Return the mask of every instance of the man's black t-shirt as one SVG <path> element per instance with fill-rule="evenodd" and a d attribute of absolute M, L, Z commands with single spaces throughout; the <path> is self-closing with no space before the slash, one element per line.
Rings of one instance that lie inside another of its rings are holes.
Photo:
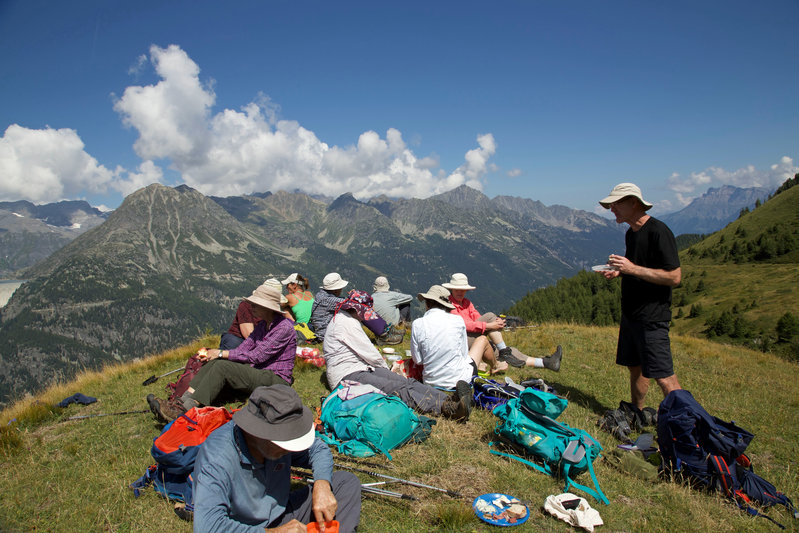
<path fill-rule="evenodd" d="M 635 264 L 645 267 L 670 271 L 680 267 L 676 241 L 670 229 L 662 222 L 651 216 L 637 232 L 629 228 L 625 235 L 626 250 L 625 257 Z M 671 307 L 672 290 L 670 286 L 657 285 L 630 275 L 622 275 L 622 312 L 630 319 L 646 322 L 669 321 L 671 317 Z"/>

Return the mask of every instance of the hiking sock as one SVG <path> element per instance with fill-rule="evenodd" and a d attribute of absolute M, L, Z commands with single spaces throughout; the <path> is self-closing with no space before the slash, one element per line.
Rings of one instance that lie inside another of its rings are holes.
<path fill-rule="evenodd" d="M 496 348 L 501 351 L 502 350 L 506 348 L 506 345 L 504 341 L 496 344 Z"/>
<path fill-rule="evenodd" d="M 560 369 L 563 352 L 562 351 L 562 347 L 558 345 L 555 352 L 549 356 L 543 359 L 543 365 L 544 367 L 553 371 L 557 373 Z"/>
<path fill-rule="evenodd" d="M 534 363 L 533 366 L 535 368 L 545 368 L 545 362 L 543 358 L 535 357 L 537 358 L 533 358 Z"/>
<path fill-rule="evenodd" d="M 194 407 L 199 407 L 200 405 L 191 395 L 189 392 L 185 392 L 179 400 L 179 404 L 187 411 Z"/>

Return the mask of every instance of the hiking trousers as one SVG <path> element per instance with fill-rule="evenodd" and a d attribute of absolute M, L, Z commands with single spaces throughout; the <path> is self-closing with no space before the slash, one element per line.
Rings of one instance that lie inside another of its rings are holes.
<path fill-rule="evenodd" d="M 190 396 L 196 401 L 205 406 L 213 405 L 217 397 L 225 388 L 233 390 L 247 399 L 254 389 L 260 386 L 268 386 L 276 384 L 291 385 L 269 370 L 256 369 L 248 364 L 235 362 L 224 359 L 214 359 L 204 365 L 191 381 L 189 386 L 195 390 Z"/>
<path fill-rule="evenodd" d="M 403 402 L 416 411 L 423 414 L 432 413 L 440 416 L 442 404 L 451 396 L 447 393 L 416 380 L 406 378 L 385 368 L 378 367 L 370 371 L 359 371 L 348 374 L 344 379 L 374 386 L 386 394 L 399 397 Z"/>

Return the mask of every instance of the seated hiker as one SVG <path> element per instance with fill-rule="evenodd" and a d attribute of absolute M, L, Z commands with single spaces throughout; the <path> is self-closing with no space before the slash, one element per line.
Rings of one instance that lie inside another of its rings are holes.
<path fill-rule="evenodd" d="M 336 306 L 345 299 L 341 295 L 341 291 L 349 283 L 342 279 L 338 273 L 333 272 L 326 275 L 323 279 L 323 283 L 319 290 L 314 297 L 310 319 L 310 325 L 316 336 L 321 341 L 323 342 L 326 331 L 335 311 Z"/>
<path fill-rule="evenodd" d="M 282 315 L 280 305 L 280 293 L 272 286 L 263 283 L 247 299 L 252 305 L 254 316 L 261 319 L 250 336 L 236 348 L 229 350 L 209 349 L 204 357 L 207 361 L 191 381 L 189 388 L 177 402 L 167 402 L 159 398 L 148 396 L 149 407 L 160 420 L 171 421 L 190 408 L 200 405 L 213 405 L 222 390 L 230 390 L 240 396 L 246 397 L 258 386 L 277 384 L 291 384 L 296 352 L 296 339 L 292 321 Z"/>
<path fill-rule="evenodd" d="M 391 289 L 387 278 L 383 276 L 379 276 L 374 280 L 372 297 L 373 301 L 373 306 L 379 315 L 385 319 L 387 323 L 396 326 L 411 322 L 410 304 L 413 298 L 411 295 L 389 290 Z"/>
<path fill-rule="evenodd" d="M 460 315 L 465 321 L 470 346 L 474 339 L 484 335 L 498 351 L 497 357 L 499 361 L 505 362 L 515 367 L 521 367 L 525 366 L 549 369 L 553 371 L 559 371 L 562 357 L 562 348 L 558 345 L 555 352 L 546 358 L 532 357 L 528 356 L 515 348 L 509 347 L 505 344 L 501 331 L 505 326 L 505 320 L 492 313 L 480 314 L 470 300 L 465 297 L 466 292 L 477 288 L 469 285 L 467 275 L 460 273 L 456 273 L 451 276 L 450 282 L 441 284 L 451 292 L 449 300 L 456 307 L 451 313 Z"/>
<path fill-rule="evenodd" d="M 360 481 L 353 473 L 334 471 L 333 456 L 325 443 L 315 437 L 314 418 L 309 408 L 303 406 L 297 392 L 284 384 L 255 388 L 245 407 L 235 413 L 232 420 L 214 431 L 203 443 L 196 460 L 194 472 L 194 532 L 225 531 L 271 531 L 306 531 L 308 522 L 328 522 L 334 519 L 338 522 L 340 532 L 354 532 L 360 520 L 361 500 Z M 312 468 L 313 483 L 291 491 L 291 467 Z"/>
<path fill-rule="evenodd" d="M 309 286 L 309 280 L 297 273 L 293 273 L 285 279 L 281 281 L 282 285 L 286 286 L 287 290 L 286 298 L 293 320 L 298 323 L 309 323 L 311 316 L 311 312 L 314 302 L 314 295 L 308 290 Z"/>
<path fill-rule="evenodd" d="M 339 304 L 325 336 L 323 353 L 327 367 L 327 381 L 332 391 L 343 380 L 353 381 L 371 385 L 389 395 L 397 396 L 413 409 L 423 414 L 431 413 L 459 420 L 468 419 L 471 403 L 471 389 L 468 383 L 462 383 L 452 395 L 413 379 L 409 379 L 390 371 L 387 364 L 362 328 L 363 315 L 369 310 L 367 306 L 353 299 L 348 299 Z"/>
<path fill-rule="evenodd" d="M 464 321 L 450 312 L 454 307 L 449 301 L 449 291 L 440 285 L 434 285 L 425 293 L 419 293 L 417 298 L 425 304 L 426 311 L 423 317 L 417 319 L 412 323 L 411 336 L 411 355 L 414 362 L 423 366 L 422 374 L 424 383 L 443 389 L 454 389 L 460 381 L 470 382 L 472 376 L 477 374 L 478 365 L 481 361 L 489 341 L 483 336 L 477 339 L 469 349 Z"/>

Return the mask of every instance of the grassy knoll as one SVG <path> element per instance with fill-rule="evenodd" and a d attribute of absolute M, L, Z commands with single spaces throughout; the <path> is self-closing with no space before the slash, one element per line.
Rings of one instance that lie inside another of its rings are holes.
<path fill-rule="evenodd" d="M 149 413 L 65 421 L 68 416 L 145 409 L 146 393 L 162 394 L 167 377 L 145 388 L 140 384 L 146 377 L 177 368 L 201 345 L 213 345 L 215 338 L 206 338 L 189 345 L 130 364 L 110 367 L 99 373 L 86 373 L 71 383 L 54 386 L 36 399 L 27 399 L 0 413 L 0 495 L 0 531 L 41 531 L 190 532 L 191 526 L 174 516 L 170 505 L 149 490 L 136 500 L 127 486 L 152 462 L 148 449 L 161 428 Z M 375 497 L 365 498 L 360 532 L 490 531 L 494 528 L 477 520 L 470 510 L 471 498 L 486 492 L 505 492 L 531 502 L 531 518 L 517 531 L 571 531 L 569 527 L 539 510 L 547 495 L 559 493 L 563 483 L 487 453 L 495 421 L 490 413 L 476 410 L 466 425 L 440 419 L 427 443 L 398 449 L 392 462 L 372 457 L 382 473 L 460 492 L 468 497 L 460 501 L 430 490 L 396 485 L 386 487 L 415 495 L 421 501 L 411 502 Z M 736 422 L 756 435 L 749 449 L 756 471 L 797 501 L 799 496 L 799 402 L 795 382 L 799 366 L 767 354 L 690 337 L 674 336 L 673 345 L 679 379 L 713 415 Z M 561 373 L 512 369 L 508 374 L 515 379 L 536 375 L 553 384 L 571 403 L 561 418 L 569 424 L 590 431 L 608 450 L 618 443 L 595 427 L 596 419 L 628 396 L 625 371 L 612 363 L 617 329 L 559 324 L 508 332 L 507 340 L 531 354 L 542 355 L 562 343 L 565 355 Z M 607 507 L 590 500 L 606 522 L 598 531 L 707 532 L 777 531 L 769 521 L 749 517 L 718 496 L 699 493 L 670 481 L 647 483 L 620 472 L 600 457 L 595 464 L 601 486 L 612 502 Z M 327 392 L 320 380 L 323 370 L 301 364 L 297 367 L 295 386 L 307 405 L 315 407 Z M 99 403 L 53 411 L 49 406 L 77 391 L 100 398 Z M 795 532 L 799 526 L 784 510 L 772 510 L 769 514 Z M 655 408 L 662 397 L 653 388 L 647 402 Z"/>

